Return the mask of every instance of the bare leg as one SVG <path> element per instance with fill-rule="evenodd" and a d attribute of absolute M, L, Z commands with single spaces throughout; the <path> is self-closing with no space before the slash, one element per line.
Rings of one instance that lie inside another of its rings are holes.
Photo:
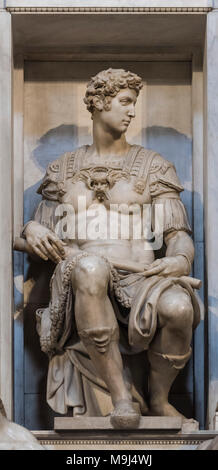
<path fill-rule="evenodd" d="M 72 283 L 75 295 L 75 316 L 78 332 L 81 339 L 85 345 L 92 361 L 99 375 L 105 382 L 111 394 L 112 401 L 115 408 L 111 419 L 114 426 L 127 427 L 129 422 L 132 427 L 137 426 L 139 421 L 139 416 L 135 411 L 132 405 L 131 395 L 125 382 L 124 377 L 122 360 L 118 345 L 119 335 L 119 330 L 116 318 L 110 301 L 107 295 L 107 291 L 109 278 L 109 268 L 105 261 L 95 256 L 90 256 L 81 259 L 72 276 Z M 128 420 L 122 417 L 128 415 Z"/>
<path fill-rule="evenodd" d="M 168 399 L 169 392 L 172 385 L 180 370 L 183 368 L 190 357 L 191 352 L 190 345 L 192 333 L 193 311 L 191 301 L 188 295 L 178 287 L 174 287 L 163 293 L 160 299 L 158 307 L 159 315 L 159 327 L 148 354 L 150 365 L 149 387 L 150 403 L 150 412 L 155 415 L 172 416 L 182 416 L 173 406 L 169 404 Z"/>

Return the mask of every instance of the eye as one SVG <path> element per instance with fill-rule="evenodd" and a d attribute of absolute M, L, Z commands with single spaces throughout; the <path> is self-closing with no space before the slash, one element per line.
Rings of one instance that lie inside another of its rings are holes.
<path fill-rule="evenodd" d="M 129 104 L 130 101 L 127 99 L 124 99 L 120 100 L 120 101 L 122 105 L 126 105 Z"/>

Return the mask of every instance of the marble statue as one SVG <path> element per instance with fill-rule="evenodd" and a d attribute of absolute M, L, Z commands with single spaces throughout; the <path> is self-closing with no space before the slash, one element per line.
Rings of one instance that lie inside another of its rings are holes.
<path fill-rule="evenodd" d="M 50 285 L 50 302 L 48 307 L 37 311 L 37 328 L 40 338 L 41 349 L 50 356 L 47 385 L 47 402 L 57 412 L 65 414 L 70 407 L 74 416 L 101 416 L 101 407 L 98 402 L 96 390 L 103 391 L 111 400 L 110 421 L 115 428 L 135 428 L 139 425 L 140 415 L 182 416 L 168 401 L 169 392 L 174 381 L 191 356 L 191 341 L 193 330 L 199 322 L 199 308 L 194 289 L 199 287 L 199 281 L 189 277 L 194 256 L 194 250 L 189 222 L 179 193 L 183 190 L 172 163 L 154 151 L 126 142 L 126 132 L 135 114 L 135 105 L 142 86 L 142 79 L 134 73 L 120 69 L 110 69 L 97 73 L 88 84 L 84 100 L 93 122 L 93 143 L 66 153 L 48 166 L 46 174 L 38 190 L 43 198 L 37 209 L 34 220 L 28 222 L 23 229 L 23 249 L 42 260 L 54 263 L 54 270 Z M 154 237 L 146 238 L 144 228 L 150 218 Z M 148 373 L 148 394 L 146 395 L 144 383 Z M 158 257 L 159 247 L 164 250 L 162 257 Z M 145 366 L 145 357 L 149 364 L 149 372 Z M 163 241 L 161 248 L 158 244 L 162 235 Z M 162 222 L 159 227 L 158 213 Z"/>
<path fill-rule="evenodd" d="M 10 421 L 7 419 L 3 403 L 0 398 L 0 450 L 43 450 L 43 448 L 38 442 L 31 432 L 22 426 Z"/>

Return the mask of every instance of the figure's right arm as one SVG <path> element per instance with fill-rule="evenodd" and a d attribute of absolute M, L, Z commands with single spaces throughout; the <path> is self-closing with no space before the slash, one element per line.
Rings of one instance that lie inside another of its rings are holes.
<path fill-rule="evenodd" d="M 65 253 L 64 249 L 65 243 L 59 239 L 54 230 L 55 209 L 59 203 L 58 177 L 59 173 L 58 169 L 61 164 L 61 158 L 47 167 L 46 174 L 37 192 L 42 195 L 43 198 L 37 209 L 34 219 L 26 224 L 23 230 L 22 235 L 26 240 L 30 249 L 29 251 L 46 261 L 49 259 L 56 263 L 60 262 L 64 257 Z"/>
<path fill-rule="evenodd" d="M 57 263 L 65 258 L 65 252 L 64 248 L 65 244 L 58 238 L 56 234 L 46 227 L 39 223 L 35 221 L 30 221 L 32 222 L 28 223 L 23 233 L 25 237 L 27 242 L 31 249 L 33 254 L 35 254 L 41 258 L 46 261 L 49 259 L 54 262 Z"/>

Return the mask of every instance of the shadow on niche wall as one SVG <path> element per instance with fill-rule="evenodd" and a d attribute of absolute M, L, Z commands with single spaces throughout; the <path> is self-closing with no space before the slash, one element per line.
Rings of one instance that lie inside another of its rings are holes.
<path fill-rule="evenodd" d="M 46 358 L 42 356 L 36 331 L 34 308 L 37 304 L 45 305 L 46 293 L 44 298 L 37 298 L 36 285 L 31 297 L 31 305 L 25 309 L 24 319 L 25 337 L 25 374 L 29 374 L 26 380 L 26 394 L 36 394 L 40 397 L 44 396 L 43 403 L 44 416 L 42 417 L 40 399 L 34 399 L 34 407 L 30 395 L 29 407 L 32 408 L 31 422 L 26 423 L 27 427 L 32 429 L 49 428 L 52 422 L 51 417 L 53 414 L 45 403 L 45 379 L 42 378 L 47 376 L 47 362 Z M 166 128 L 153 126 L 142 130 L 142 136 L 147 148 L 152 148 L 174 163 L 182 184 L 186 183 L 191 189 L 192 173 L 192 140 L 188 137 L 171 128 Z M 78 130 L 75 125 L 63 125 L 50 130 L 39 139 L 38 144 L 32 153 L 31 158 L 37 167 L 45 171 L 48 164 L 67 151 L 71 151 L 78 146 Z M 177 379 L 173 387 L 172 394 L 172 401 L 178 408 L 182 412 L 191 417 L 193 413 L 193 393 L 192 362 L 191 360 L 182 373 Z M 37 206 L 41 199 L 41 196 L 37 195 L 36 191 L 40 183 L 40 181 L 27 189 L 24 194 L 24 206 L 25 222 L 31 219 Z M 192 214 L 192 191 L 185 190 L 182 197 L 188 211 L 190 217 Z M 29 261 L 25 263 L 25 270 L 27 278 L 34 277 L 32 270 L 34 266 L 29 266 Z M 88 130 L 84 129 L 83 135 L 88 134 Z M 35 280 L 39 277 L 37 273 Z"/>
<path fill-rule="evenodd" d="M 39 139 L 37 146 L 32 153 L 30 158 L 33 160 L 37 167 L 43 170 L 46 170 L 47 165 L 52 161 L 58 158 L 62 154 L 68 151 L 70 151 L 78 146 L 78 130 L 77 126 L 73 125 L 67 125 L 63 124 L 55 128 L 51 129 Z"/>
<path fill-rule="evenodd" d="M 192 211 L 192 190 L 191 192 L 192 184 L 192 139 L 186 135 L 177 131 L 178 130 L 172 128 L 159 126 L 152 126 L 142 130 L 142 141 L 148 149 L 153 149 L 159 153 L 174 164 L 178 175 L 182 185 L 189 185 L 189 190 L 185 189 L 184 193 L 181 193 L 181 197 L 187 209 L 190 221 L 191 223 Z"/>
<path fill-rule="evenodd" d="M 40 137 L 37 147 L 33 151 L 30 158 L 39 169 L 43 171 L 43 177 L 49 163 L 50 163 L 66 152 L 71 151 L 78 147 L 78 127 L 74 125 L 69 125 L 63 124 L 50 130 Z M 39 181 L 24 191 L 24 221 L 25 223 L 32 218 L 34 213 L 41 198 L 36 192 L 42 180 Z M 88 135 L 88 128 L 83 128 L 79 131 L 84 135 Z"/>

